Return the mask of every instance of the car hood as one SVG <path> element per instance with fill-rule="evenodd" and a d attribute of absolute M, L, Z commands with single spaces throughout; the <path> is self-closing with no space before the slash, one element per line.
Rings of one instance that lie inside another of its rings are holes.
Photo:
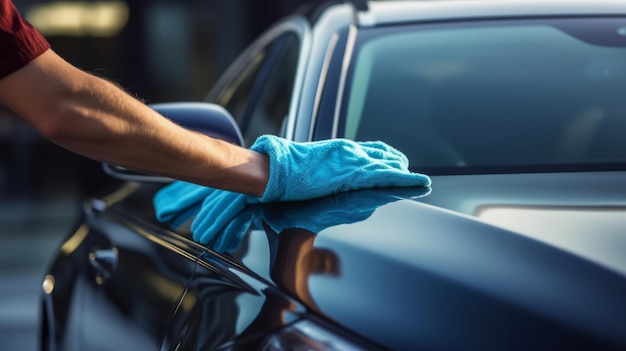
<path fill-rule="evenodd" d="M 582 172 L 580 173 L 564 173 L 458 176 L 440 177 L 437 181 L 437 190 L 422 202 L 470 216 L 484 223 L 504 229 L 572 253 L 586 259 L 622 274 L 626 274 L 626 257 L 623 250 L 626 246 L 626 172 Z"/>
<path fill-rule="evenodd" d="M 432 189 L 388 189 L 357 191 L 308 202 L 271 204 L 259 207 L 245 221 L 252 224 L 244 234 L 237 236 L 237 245 L 219 248 L 240 264 L 288 291 L 316 313 L 388 348 L 397 349 L 431 348 L 454 349 L 469 345 L 483 349 L 599 346 L 626 346 L 626 279 L 626 259 L 622 253 L 626 247 L 626 172 L 602 172 L 597 173 L 466 175 L 433 177 Z"/>

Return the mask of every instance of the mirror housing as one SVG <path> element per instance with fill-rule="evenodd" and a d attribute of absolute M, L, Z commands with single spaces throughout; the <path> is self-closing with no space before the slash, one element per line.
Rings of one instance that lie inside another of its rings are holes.
<path fill-rule="evenodd" d="M 151 108 L 172 121 L 188 129 L 202 133 L 213 138 L 220 139 L 240 146 L 244 146 L 244 139 L 238 126 L 229 112 L 219 105 L 205 102 L 177 102 L 173 103 L 161 103 L 147 105 Z M 102 164 L 104 172 L 113 177 L 119 179 L 124 180 L 146 182 L 171 182 L 173 179 L 166 177 L 141 173 L 122 167 L 107 163 Z"/>

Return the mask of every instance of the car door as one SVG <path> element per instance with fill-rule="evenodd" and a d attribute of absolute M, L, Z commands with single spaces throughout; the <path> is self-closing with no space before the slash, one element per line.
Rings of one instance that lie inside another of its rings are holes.
<path fill-rule="evenodd" d="M 279 288 L 272 284 L 269 277 L 273 250 L 279 235 L 270 229 L 264 230 L 256 212 L 249 210 L 242 213 L 235 218 L 229 227 L 234 232 L 224 231 L 219 234 L 225 246 L 212 245 L 198 258 L 194 276 L 176 313 L 163 345 L 162 351 L 186 350 L 191 351 L 218 350 L 249 350 L 266 349 L 260 346 L 276 331 L 297 319 L 302 318 L 307 310 L 301 303 L 288 296 Z"/>
<path fill-rule="evenodd" d="M 174 313 L 178 307 L 194 269 L 195 260 L 199 253 L 192 242 L 155 225 L 146 219 L 154 216 L 151 206 L 145 199 L 151 199 L 151 192 L 145 193 L 142 188 L 132 190 L 135 185 L 122 188 L 107 199 L 93 200 L 86 206 L 84 223 L 62 245 L 59 256 L 52 266 L 46 279 L 54 284 L 44 297 L 44 317 L 48 320 L 43 331 L 42 348 L 48 350 L 158 350 Z M 133 194 L 117 205 L 109 205 L 109 200 L 118 196 L 123 197 L 125 191 Z M 134 216 L 138 213 L 150 213 L 150 216 Z"/>

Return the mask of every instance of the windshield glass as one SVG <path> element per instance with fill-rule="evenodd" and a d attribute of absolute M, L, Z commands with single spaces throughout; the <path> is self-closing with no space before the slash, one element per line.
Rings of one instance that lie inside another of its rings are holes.
<path fill-rule="evenodd" d="M 567 19 L 532 21 L 509 21 L 399 26 L 360 30 L 347 82 L 339 135 L 356 140 L 383 140 L 405 152 L 410 159 L 412 168 L 437 173 L 452 173 L 493 172 L 504 168 L 521 171 L 575 167 L 584 169 L 601 168 L 623 168 L 626 159 L 626 18 L 598 18 L 594 19 Z"/>

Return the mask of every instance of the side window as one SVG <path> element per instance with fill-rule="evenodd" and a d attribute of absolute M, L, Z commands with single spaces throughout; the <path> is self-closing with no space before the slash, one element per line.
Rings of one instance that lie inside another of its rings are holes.
<path fill-rule="evenodd" d="M 295 33 L 290 32 L 281 35 L 259 51 L 253 57 L 232 83 L 223 90 L 216 102 L 226 108 L 234 117 L 242 131 L 246 145 L 250 145 L 259 136 L 263 134 L 270 134 L 281 135 L 283 123 L 287 116 L 295 78 L 299 51 L 299 38 Z"/>

